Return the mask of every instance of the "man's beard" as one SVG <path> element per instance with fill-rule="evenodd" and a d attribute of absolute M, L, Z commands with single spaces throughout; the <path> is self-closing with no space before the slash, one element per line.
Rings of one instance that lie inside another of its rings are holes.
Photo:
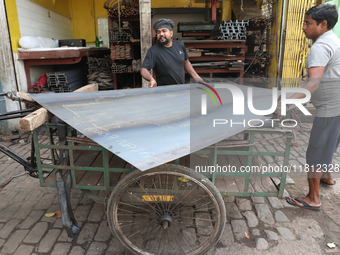
<path fill-rule="evenodd" d="M 160 37 L 158 41 L 157 42 L 161 45 L 163 46 L 164 45 L 168 44 L 170 41 L 167 37 L 163 36 L 165 37 Z M 161 38 L 165 38 L 165 41 L 160 41 Z"/>

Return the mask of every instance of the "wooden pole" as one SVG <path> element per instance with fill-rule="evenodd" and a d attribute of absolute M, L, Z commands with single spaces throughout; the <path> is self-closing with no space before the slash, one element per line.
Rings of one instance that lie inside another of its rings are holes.
<path fill-rule="evenodd" d="M 10 34 L 6 12 L 5 1 L 0 1 L 0 57 L 0 86 L 2 86 L 1 91 L 9 91 L 14 93 L 18 90 L 15 71 L 14 67 L 14 63 L 10 38 Z M 5 133 L 9 133 L 13 130 L 16 130 L 18 127 L 18 120 L 7 120 L 0 123 L 0 131 Z M 7 112 L 20 110 L 20 106 L 18 102 L 15 102 L 5 98 L 5 100 L 0 102 L 0 108 Z"/>
<path fill-rule="evenodd" d="M 151 21 L 151 0 L 139 0 L 139 5 L 140 25 L 140 32 L 141 52 L 141 62 L 142 64 L 144 60 L 147 52 L 152 45 L 151 30 L 152 32 Z M 143 81 L 142 87 L 148 87 L 148 83 L 144 78 Z"/>

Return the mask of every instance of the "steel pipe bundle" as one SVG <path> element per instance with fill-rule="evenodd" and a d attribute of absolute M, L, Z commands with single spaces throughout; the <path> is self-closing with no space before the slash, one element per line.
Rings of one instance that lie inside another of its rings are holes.
<path fill-rule="evenodd" d="M 266 40 L 265 36 L 264 39 L 261 31 L 252 31 L 250 35 L 248 32 L 247 39 L 246 43 L 249 44 L 254 44 L 256 45 L 265 44 L 267 40 Z"/>
<path fill-rule="evenodd" d="M 113 80 L 111 70 L 111 60 L 110 56 L 104 56 L 103 58 L 99 58 L 91 57 L 88 58 L 88 63 L 89 75 L 87 76 L 88 82 L 89 84 L 93 83 L 97 83 L 99 87 L 100 90 L 111 88 L 113 87 Z"/>
<path fill-rule="evenodd" d="M 108 12 L 108 16 L 115 19 L 119 17 L 124 18 L 138 18 L 139 16 L 139 1 L 137 0 L 109 0 L 104 3 L 104 7 Z"/>
<path fill-rule="evenodd" d="M 123 42 L 130 42 L 130 40 L 131 34 L 124 31 L 118 32 L 120 31 L 111 31 L 110 34 L 110 42 L 116 42 L 114 43 Z"/>
<path fill-rule="evenodd" d="M 131 59 L 131 48 L 130 44 L 126 44 L 124 45 L 115 45 L 111 46 L 111 56 L 112 60 L 121 59 Z"/>
<path fill-rule="evenodd" d="M 128 68 L 127 65 L 119 64 L 114 63 L 111 68 L 113 73 L 124 73 L 128 72 Z"/>
<path fill-rule="evenodd" d="M 249 27 L 252 28 L 262 28 L 266 27 L 268 22 L 271 22 L 271 20 L 270 20 L 263 16 L 264 17 L 254 18 L 249 20 Z"/>
<path fill-rule="evenodd" d="M 68 71 L 52 72 L 46 74 L 47 76 L 47 85 L 50 90 L 56 92 L 56 93 L 71 92 L 87 84 L 87 79 L 85 71 L 81 68 L 77 69 Z"/>
<path fill-rule="evenodd" d="M 138 18 L 139 16 L 139 10 L 135 8 L 121 8 L 120 10 L 120 14 L 121 18 Z M 112 8 L 108 9 L 108 16 L 112 18 L 117 19 L 119 15 L 119 12 L 117 8 Z"/>
<path fill-rule="evenodd" d="M 110 56 L 105 56 L 101 58 L 99 57 L 88 57 L 88 62 L 87 60 L 89 74 L 91 74 L 94 72 L 106 72 L 110 71 L 111 64 L 111 60 Z"/>
<path fill-rule="evenodd" d="M 140 72 L 141 64 L 141 60 L 139 59 L 137 60 L 132 60 L 132 65 L 120 64 L 113 63 L 111 67 L 113 73 L 127 73 Z"/>
<path fill-rule="evenodd" d="M 133 60 L 132 63 L 132 72 L 140 72 L 141 66 L 141 60 L 139 59 L 137 60 Z"/>
<path fill-rule="evenodd" d="M 96 71 L 98 72 L 93 72 L 92 74 L 88 76 L 88 84 L 97 83 L 99 87 L 99 90 L 103 90 L 112 88 L 113 86 L 113 81 L 111 71 L 107 72 L 102 72 Z"/>
<path fill-rule="evenodd" d="M 231 21 L 224 21 L 220 24 L 219 29 L 219 30 L 222 34 L 222 35 L 217 37 L 217 39 L 222 40 L 246 40 L 246 26 L 250 25 L 249 24 L 249 21 L 238 21 L 236 20 L 235 22 Z"/>
<path fill-rule="evenodd" d="M 271 61 L 271 55 L 267 52 L 259 51 L 256 56 L 254 60 L 253 65 L 260 65 L 262 69 L 263 68 L 267 65 L 269 65 Z"/>

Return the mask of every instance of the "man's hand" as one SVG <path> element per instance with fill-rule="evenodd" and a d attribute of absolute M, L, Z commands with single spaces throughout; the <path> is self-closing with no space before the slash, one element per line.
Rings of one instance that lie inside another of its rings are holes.
<path fill-rule="evenodd" d="M 151 74 L 147 69 L 142 67 L 140 72 L 142 77 L 146 80 L 149 81 L 148 87 L 153 88 L 151 87 L 156 87 L 157 85 L 157 83 L 155 79 L 153 78 Z"/>
<path fill-rule="evenodd" d="M 148 86 L 151 88 L 154 87 L 158 86 L 157 85 L 157 81 L 156 83 L 155 79 L 152 78 L 150 81 Z"/>
<path fill-rule="evenodd" d="M 204 82 L 202 78 L 199 76 L 197 77 L 194 78 L 194 79 L 196 83 L 200 83 Z"/>
<path fill-rule="evenodd" d="M 279 96 L 277 103 L 277 107 L 274 113 L 274 119 L 278 119 L 280 122 L 287 116 L 285 115 L 281 115 L 281 107 L 282 109 L 281 104 L 282 106 L 281 101 L 281 96 Z M 287 104 L 286 107 L 286 113 L 288 113 L 288 111 L 294 109 L 291 104 Z M 294 104 L 293 106 L 295 106 Z"/>
<path fill-rule="evenodd" d="M 184 68 L 187 73 L 196 81 L 194 82 L 203 82 L 203 80 L 196 72 L 192 66 L 188 58 L 184 63 Z"/>

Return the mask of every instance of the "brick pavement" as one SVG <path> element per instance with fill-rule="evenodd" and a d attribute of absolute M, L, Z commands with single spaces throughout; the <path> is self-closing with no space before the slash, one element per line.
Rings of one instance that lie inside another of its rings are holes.
<path fill-rule="evenodd" d="M 53 255 L 90 255 L 95 254 L 112 255 L 124 255 L 128 254 L 112 235 L 107 224 L 103 205 L 95 203 L 86 197 L 78 190 L 72 190 L 72 204 L 76 218 L 82 228 L 81 232 L 77 240 L 70 239 L 62 228 L 61 220 L 54 217 L 48 218 L 43 215 L 48 212 L 53 212 L 59 209 L 56 188 L 40 188 L 38 180 L 25 175 L 12 179 L 11 176 L 23 173 L 23 168 L 7 156 L 0 153 L 0 182 L 3 186 L 0 191 L 0 254 L 36 255 L 40 254 Z M 227 210 L 227 222 L 222 239 L 209 254 L 324 254 L 325 248 L 320 246 L 320 240 L 324 240 L 324 233 L 317 221 L 309 219 L 305 225 L 301 225 L 305 216 L 302 210 L 288 205 L 284 199 L 256 197 L 233 197 L 229 196 L 224 198 Z M 290 164 L 303 164 L 308 135 L 297 130 L 296 135 L 301 147 L 292 147 Z M 281 146 L 281 138 L 270 140 L 264 140 L 272 137 L 258 135 L 257 149 L 265 148 L 272 151 Z M 7 143 L 15 151 L 29 155 L 30 145 Z M 281 164 L 281 159 L 273 157 L 261 157 L 260 162 L 264 164 Z M 321 212 L 339 223 L 339 214 L 335 215 L 325 209 Z M 332 231 L 340 233 L 340 227 L 335 225 Z M 336 153 L 335 162 L 340 162 L 340 154 Z M 294 215 L 303 213 L 302 217 L 298 218 Z"/>

